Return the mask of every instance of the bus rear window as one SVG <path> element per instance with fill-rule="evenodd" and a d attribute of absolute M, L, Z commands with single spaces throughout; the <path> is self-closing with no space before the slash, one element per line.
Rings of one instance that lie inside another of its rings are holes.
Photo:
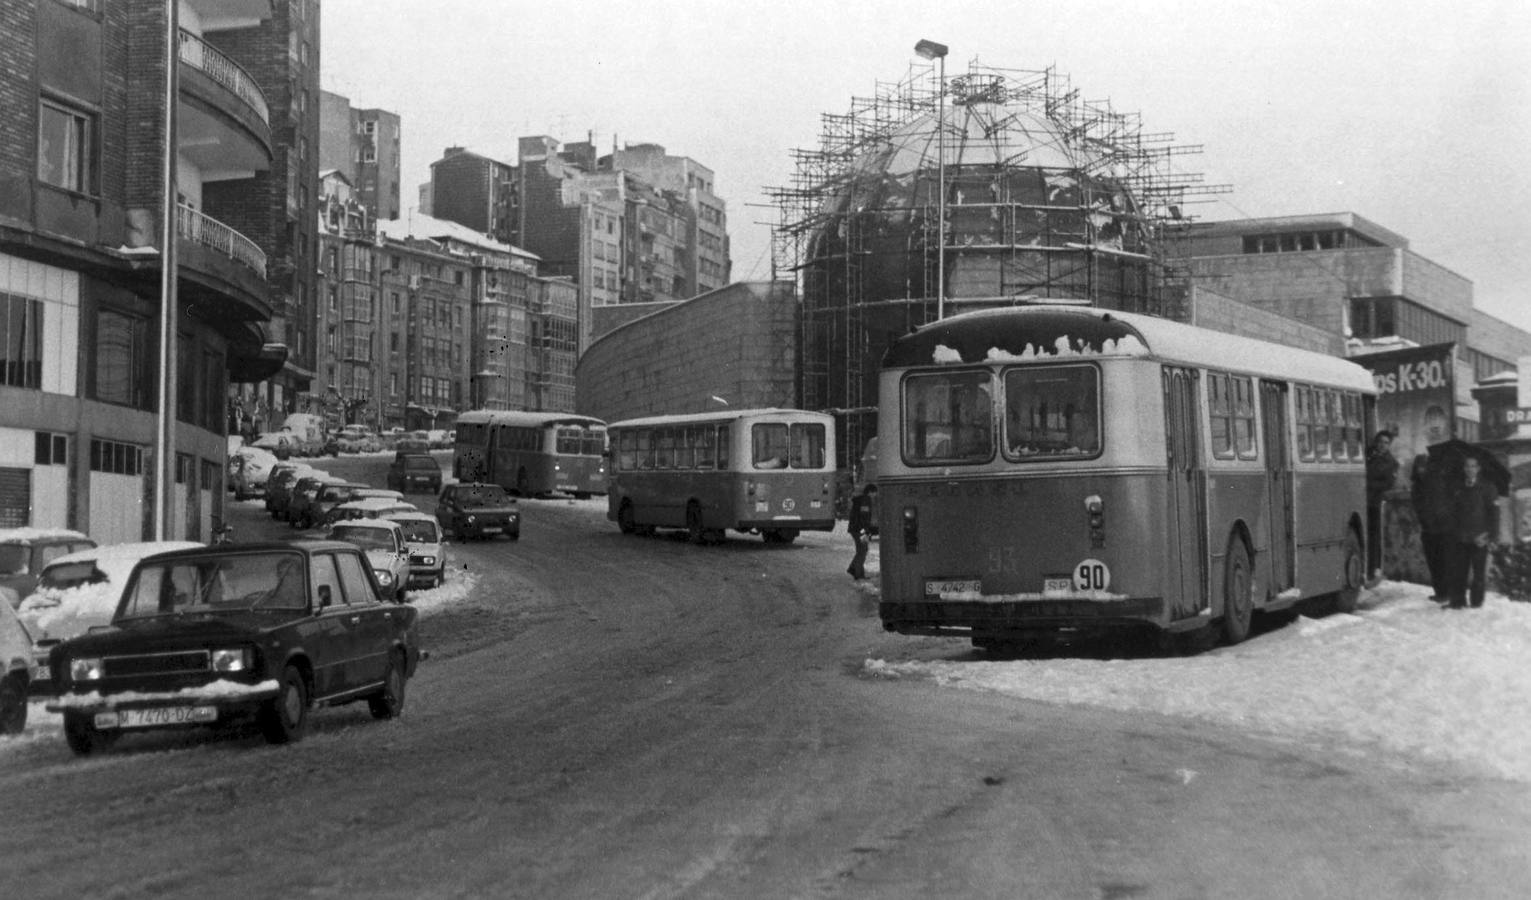
<path fill-rule="evenodd" d="M 821 469 L 825 466 L 826 430 L 821 423 L 760 423 L 752 426 L 751 434 L 753 466 L 758 469 Z"/>
<path fill-rule="evenodd" d="M 1094 366 L 1016 367 L 1003 375 L 1006 404 L 1004 444 L 1007 456 L 1020 459 L 1094 456 L 1100 452 L 1101 414 L 1099 406 L 1098 371 Z"/>
<path fill-rule="evenodd" d="M 910 465 L 985 462 L 993 457 L 991 381 L 987 370 L 911 375 L 904 383 L 903 434 L 903 456 Z"/>

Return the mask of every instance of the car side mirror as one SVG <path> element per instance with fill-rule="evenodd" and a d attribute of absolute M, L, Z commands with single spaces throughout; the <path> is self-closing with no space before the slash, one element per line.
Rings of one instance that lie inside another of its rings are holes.
<path fill-rule="evenodd" d="M 318 587 L 318 609 L 322 610 L 332 605 L 333 599 L 331 586 L 327 585 L 322 585 Z"/>

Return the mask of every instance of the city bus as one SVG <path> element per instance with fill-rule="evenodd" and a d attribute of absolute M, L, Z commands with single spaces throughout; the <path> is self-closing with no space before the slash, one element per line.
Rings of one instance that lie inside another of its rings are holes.
<path fill-rule="evenodd" d="M 1377 392 L 1370 372 L 1344 359 L 1144 316 L 1076 306 L 1038 306 L 979 311 L 940 320 L 894 341 L 879 373 L 878 464 L 881 585 L 880 616 L 886 630 L 904 634 L 967 637 L 980 648 L 1013 648 L 1034 641 L 1126 629 L 1168 640 L 1187 631 L 1236 643 L 1247 637 L 1254 612 L 1287 609 L 1303 599 L 1329 595 L 1340 610 L 1354 609 L 1364 577 L 1365 437 Z"/>
<path fill-rule="evenodd" d="M 607 513 L 623 533 L 652 533 L 656 528 L 685 529 L 691 541 L 704 544 L 721 540 L 728 529 L 761 535 L 767 543 L 792 543 L 803 530 L 831 531 L 835 523 L 836 462 L 832 415 L 792 409 L 764 408 L 712 413 L 647 417 L 614 423 L 609 427 L 613 461 Z"/>
<path fill-rule="evenodd" d="M 459 414 L 456 425 L 452 473 L 460 481 L 495 483 L 526 498 L 558 491 L 582 498 L 606 492 L 606 424 L 600 419 L 568 413 L 495 410 L 473 410 Z"/>

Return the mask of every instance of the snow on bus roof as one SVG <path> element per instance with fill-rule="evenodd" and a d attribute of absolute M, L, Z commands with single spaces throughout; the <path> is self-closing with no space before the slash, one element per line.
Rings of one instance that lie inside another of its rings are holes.
<path fill-rule="evenodd" d="M 883 368 L 936 364 L 943 365 L 1077 358 L 1152 356 L 1163 361 L 1326 384 L 1369 393 L 1375 390 L 1371 372 L 1351 361 L 1330 355 L 1223 332 L 1218 332 L 1153 316 L 1073 306 L 1032 306 L 984 310 L 953 316 L 928 325 L 895 341 L 884 357 Z"/>
<path fill-rule="evenodd" d="M 497 424 L 521 426 L 529 425 L 566 424 L 593 426 L 605 426 L 605 421 L 598 418 L 567 412 L 508 410 L 480 410 L 465 411 L 457 415 L 456 424 L 486 424 L 492 421 Z"/>
<path fill-rule="evenodd" d="M 802 415 L 818 417 L 829 415 L 798 409 L 774 407 L 717 410 L 713 412 L 704 412 L 648 416 L 623 420 L 611 423 L 608 427 L 614 429 L 625 427 L 685 424 L 730 421 L 761 416 Z"/>

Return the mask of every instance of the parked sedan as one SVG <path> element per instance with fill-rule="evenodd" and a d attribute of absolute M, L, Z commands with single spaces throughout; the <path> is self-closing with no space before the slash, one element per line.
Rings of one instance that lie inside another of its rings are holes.
<path fill-rule="evenodd" d="M 345 541 L 358 547 L 365 553 L 374 576 L 385 594 L 396 602 L 403 603 L 407 598 L 407 590 L 410 573 L 409 551 L 400 524 L 386 519 L 371 518 L 345 521 L 334 526 L 328 535 L 332 540 Z"/>
<path fill-rule="evenodd" d="M 409 586 L 439 587 L 444 579 L 445 566 L 447 554 L 444 537 L 437 521 L 427 513 L 417 511 L 387 514 L 386 518 L 400 525 L 409 553 Z"/>
<path fill-rule="evenodd" d="M 93 547 L 97 544 L 84 534 L 73 530 L 24 527 L 20 528 L 0 529 L 0 598 L 14 609 L 35 590 L 41 573 L 48 562 L 69 553 Z"/>
<path fill-rule="evenodd" d="M 288 543 L 229 544 L 152 556 L 136 565 L 110 626 L 60 643 L 50 652 L 49 663 L 58 692 L 46 708 L 62 714 L 65 739 L 74 753 L 85 755 L 105 748 L 126 731 L 228 724 L 253 717 L 270 743 L 294 742 L 305 734 L 311 707 L 366 700 L 375 718 L 393 718 L 403 710 L 406 684 L 420 660 L 415 608 L 386 602 L 360 548 L 337 541 L 296 541 Z"/>

